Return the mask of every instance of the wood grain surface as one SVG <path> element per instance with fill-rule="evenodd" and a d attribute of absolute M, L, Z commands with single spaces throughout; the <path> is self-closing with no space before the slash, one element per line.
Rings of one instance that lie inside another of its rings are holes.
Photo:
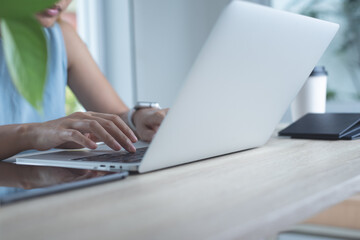
<path fill-rule="evenodd" d="M 270 236 L 308 218 L 324 209 L 348 198 L 360 190 L 360 141 L 339 141 L 295 140 L 273 137 L 264 147 L 218 157 L 185 165 L 140 175 L 133 175 L 121 181 L 55 195 L 11 205 L 0 209 L 0 239 L 8 240 L 15 239 L 145 239 L 259 239 Z"/>
<path fill-rule="evenodd" d="M 341 228 L 353 229 L 360 230 L 360 195 L 358 194 L 340 203 L 325 210 L 314 216 L 306 221 L 307 224 L 314 224 L 318 225 L 331 226 Z"/>

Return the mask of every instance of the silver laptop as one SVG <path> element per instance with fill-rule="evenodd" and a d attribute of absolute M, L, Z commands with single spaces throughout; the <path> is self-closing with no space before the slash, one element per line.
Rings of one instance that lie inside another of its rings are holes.
<path fill-rule="evenodd" d="M 62 151 L 19 157 L 15 160 L 19 164 L 40 165 L 116 171 L 123 170 L 146 172 L 178 165 L 260 146 L 266 143 L 292 100 L 296 95 L 338 30 L 339 25 L 258 5 L 240 1 L 233 1 L 225 8 L 202 49 L 179 93 L 175 102 L 152 142 L 148 148 L 138 147 L 137 153 L 133 154 L 124 151 L 116 152 L 103 148 L 93 151 L 85 149 L 72 151 Z"/>

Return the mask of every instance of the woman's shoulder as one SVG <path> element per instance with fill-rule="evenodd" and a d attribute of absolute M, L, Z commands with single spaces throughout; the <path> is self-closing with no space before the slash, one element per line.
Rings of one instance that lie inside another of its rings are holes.
<path fill-rule="evenodd" d="M 68 62 L 68 67 L 70 67 L 75 60 L 76 56 L 78 52 L 79 48 L 78 49 L 79 44 L 83 44 L 80 38 L 75 30 L 72 25 L 71 25 L 65 21 L 59 21 L 58 24 L 60 26 L 63 36 L 65 44 L 67 54 Z"/>
<path fill-rule="evenodd" d="M 58 24 L 62 32 L 65 42 L 66 45 L 70 44 L 74 41 L 78 40 L 79 38 L 77 33 L 73 27 L 73 26 L 68 23 L 65 21 L 60 21 L 56 24 Z"/>
<path fill-rule="evenodd" d="M 56 23 L 60 26 L 60 27 L 64 35 L 72 34 L 76 34 L 75 30 L 72 26 L 72 25 L 65 21 L 61 20 Z"/>

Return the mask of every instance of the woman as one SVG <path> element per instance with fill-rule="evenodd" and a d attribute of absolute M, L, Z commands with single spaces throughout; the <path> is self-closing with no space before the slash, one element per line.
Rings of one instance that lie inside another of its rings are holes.
<path fill-rule="evenodd" d="M 47 9 L 36 16 L 41 25 L 44 26 L 49 45 L 50 56 L 48 67 L 49 72 L 44 95 L 44 112 L 42 116 L 25 101 L 19 94 L 13 85 L 5 63 L 1 37 L 0 40 L 0 149 L 0 159 L 5 159 L 22 151 L 31 149 L 44 150 L 57 147 L 68 148 L 86 147 L 95 150 L 97 141 L 102 141 L 116 151 L 123 148 L 130 152 L 137 151 L 133 145 L 139 138 L 145 141 L 151 141 L 160 124 L 165 116 L 167 110 L 151 109 L 141 109 L 136 111 L 131 119 L 136 127 L 135 134 L 128 126 L 127 117 L 129 110 L 112 88 L 95 63 L 85 45 L 70 25 L 64 22 L 57 22 L 59 16 L 70 4 L 71 0 L 61 0 L 51 8 Z M 68 85 L 88 112 L 72 114 L 64 118 L 65 90 L 66 84 Z"/>

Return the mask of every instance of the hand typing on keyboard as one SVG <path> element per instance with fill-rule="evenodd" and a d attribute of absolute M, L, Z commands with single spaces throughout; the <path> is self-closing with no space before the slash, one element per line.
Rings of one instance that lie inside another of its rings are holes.
<path fill-rule="evenodd" d="M 166 115 L 169 109 L 168 109 L 167 109 L 145 108 L 147 109 L 141 109 L 136 111 L 133 117 L 134 124 L 136 128 L 136 133 L 141 140 L 146 142 L 150 142 L 153 138 Z"/>

